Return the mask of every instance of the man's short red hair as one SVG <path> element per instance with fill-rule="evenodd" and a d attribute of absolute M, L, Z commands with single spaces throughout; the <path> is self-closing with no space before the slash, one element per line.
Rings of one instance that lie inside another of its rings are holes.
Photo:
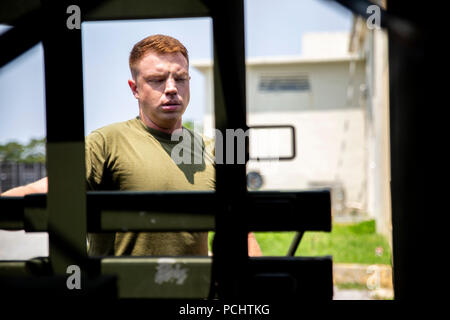
<path fill-rule="evenodd" d="M 165 53 L 173 53 L 180 52 L 186 59 L 189 65 L 188 52 L 184 45 L 178 40 L 172 37 L 165 35 L 157 34 L 145 38 L 135 44 L 133 48 L 130 53 L 129 62 L 130 69 L 134 78 L 137 73 L 136 65 L 148 52 L 152 52 L 164 54 Z"/>

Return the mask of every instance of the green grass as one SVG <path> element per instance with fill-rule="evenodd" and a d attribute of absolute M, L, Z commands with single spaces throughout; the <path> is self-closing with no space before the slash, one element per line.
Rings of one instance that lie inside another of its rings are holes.
<path fill-rule="evenodd" d="M 317 256 L 332 255 L 334 263 L 386 264 L 391 265 L 391 255 L 388 243 L 384 236 L 376 233 L 375 224 L 374 220 L 353 224 L 333 224 L 332 233 L 318 232 L 306 232 L 295 255 L 298 256 Z M 256 238 L 260 246 L 264 256 L 285 256 L 296 232 L 255 232 Z M 381 254 L 376 252 L 377 246 L 382 248 Z M 210 242 L 212 239 L 212 234 L 210 234 Z"/>
<path fill-rule="evenodd" d="M 367 285 L 359 283 L 336 283 L 336 287 L 343 290 L 347 290 L 351 289 L 358 290 L 368 290 Z"/>

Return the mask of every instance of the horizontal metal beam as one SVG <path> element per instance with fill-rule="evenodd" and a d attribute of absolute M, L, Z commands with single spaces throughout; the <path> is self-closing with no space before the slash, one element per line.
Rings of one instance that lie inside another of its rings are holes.
<path fill-rule="evenodd" d="M 22 277 L 38 276 L 51 275 L 51 270 L 49 267 L 49 263 L 48 258 L 44 257 L 42 258 L 35 258 L 27 260 L 4 261 L 0 261 L 0 277 Z"/>
<path fill-rule="evenodd" d="M 102 276 L 110 276 L 117 279 L 117 298 L 146 298 L 203 299 L 208 297 L 210 286 L 212 257 L 107 257 L 102 259 L 92 258 L 94 262 L 98 264 Z M 331 256 L 319 257 L 251 257 L 248 262 L 249 267 L 243 294 L 249 297 L 265 299 L 293 298 L 316 299 L 331 299 L 333 295 L 332 262 Z M 36 259 L 35 261 L 12 261 L 0 262 L 0 284 L 2 279 L 8 278 L 7 285 L 11 287 L 6 289 L 14 289 L 15 284 L 22 285 L 21 277 L 28 280 L 45 276 L 47 280 L 51 280 L 45 261 Z M 62 291 L 67 291 L 66 287 L 61 287 Z M 39 283 L 45 288 L 46 283 Z M 85 273 L 81 268 L 81 276 Z M 12 277 L 16 277 L 16 283 Z"/>
<path fill-rule="evenodd" d="M 163 18 L 176 18 L 199 17 L 204 17 L 210 15 L 209 9 L 202 0 L 155 0 L 151 1 L 145 0 L 129 0 L 125 1 L 121 0 L 111 0 L 107 1 L 103 1 L 103 3 L 95 9 L 91 11 L 83 17 L 83 21 L 112 20 L 148 19 Z"/>
<path fill-rule="evenodd" d="M 206 17 L 210 16 L 209 9 L 202 0 L 156 0 L 152 1 L 142 0 L 112 0 L 108 1 L 98 0 L 74 0 L 72 4 L 79 5 L 81 13 L 81 21 L 127 20 L 138 19 L 177 18 Z M 12 28 L 0 35 L 0 67 L 2 67 L 39 43 L 45 35 L 45 30 L 42 29 L 43 23 L 46 19 L 45 13 L 41 6 L 40 1 L 0 1 L 0 23 L 10 25 Z M 70 15 L 64 10 L 59 12 L 59 17 L 65 18 L 69 19 Z"/>
<path fill-rule="evenodd" d="M 372 18 L 375 12 L 378 14 L 378 21 L 379 25 L 376 27 L 387 28 L 391 34 L 394 34 L 400 40 L 410 42 L 419 40 L 423 35 L 421 28 L 410 20 L 407 20 L 398 15 L 392 13 L 392 6 L 389 5 L 386 11 L 381 5 L 377 5 L 375 1 L 365 0 L 333 0 L 343 6 L 355 14 L 367 21 Z M 425 18 L 422 23 L 426 23 Z"/>
<path fill-rule="evenodd" d="M 6 197 L 2 196 L 4 197 L 0 197 L 0 229 L 11 230 L 17 230 L 24 229 L 24 197 Z"/>
<path fill-rule="evenodd" d="M 209 16 L 209 9 L 202 0 L 155 0 L 151 1 L 147 0 L 111 0 L 107 1 L 95 0 L 74 0 L 73 4 L 79 5 L 81 10 L 82 16 L 84 21 L 106 20 L 126 20 L 135 19 L 168 18 L 195 17 Z M 17 20 L 35 10 L 39 10 L 41 6 L 41 1 L 37 0 L 2 0 L 0 3 L 0 24 L 17 25 Z M 94 6 L 97 6 L 100 2 L 102 4 L 90 12 L 89 10 Z"/>
<path fill-rule="evenodd" d="M 0 197 L 0 229 L 11 230 L 21 230 L 23 229 L 28 232 L 36 232 L 47 231 L 48 214 L 46 208 L 46 195 L 38 194 L 30 195 L 23 197 Z"/>
<path fill-rule="evenodd" d="M 115 257 L 101 259 L 101 273 L 104 275 L 112 275 L 117 276 L 118 296 L 121 298 L 177 298 L 198 299 L 207 298 L 209 292 L 211 273 L 211 258 L 207 257 L 174 258 L 170 257 L 158 258 L 150 257 Z"/>
<path fill-rule="evenodd" d="M 21 18 L 36 10 L 39 10 L 41 6 L 41 0 L 4 0 L 0 2 L 0 24 L 15 25 L 16 22 Z"/>
<path fill-rule="evenodd" d="M 4 66 L 11 61 L 18 57 L 25 52 L 30 49 L 41 41 L 43 36 L 42 17 L 42 13 L 40 9 L 36 9 L 22 16 L 13 24 L 17 25 L 0 35 L 0 58 L 0 68 Z"/>
<path fill-rule="evenodd" d="M 95 230 L 98 231 L 156 231 L 184 231 L 188 230 L 193 231 L 208 231 L 215 230 L 215 219 L 214 214 L 171 213 L 142 211 L 114 211 L 106 210 L 101 212 L 100 230 Z"/>
<path fill-rule="evenodd" d="M 251 297 L 258 300 L 298 301 L 305 300 L 331 300 L 333 296 L 333 283 L 332 256 L 324 256 L 322 257 L 257 257 L 249 258 L 248 263 L 249 274 L 245 277 L 248 281 L 247 285 L 246 292 L 241 295 L 244 297 Z"/>
<path fill-rule="evenodd" d="M 69 290 L 67 283 L 68 278 L 71 274 L 60 274 L 56 275 L 52 269 L 49 258 L 36 258 L 31 260 L 21 261 L 0 261 L 0 294 L 1 301 L 28 301 L 28 299 L 47 301 L 59 301 L 66 298 L 73 302 L 73 298 L 93 300 L 91 299 L 117 299 L 117 280 L 115 276 L 105 275 L 99 275 L 89 276 L 85 269 L 81 269 L 80 276 L 80 289 L 76 290 Z M 94 258 L 93 263 L 100 264 Z"/>
<path fill-rule="evenodd" d="M 224 206 L 218 200 L 216 193 L 212 192 L 125 192 L 87 192 L 87 198 L 88 232 L 113 231 L 180 231 L 184 230 L 199 231 L 215 231 L 215 214 Z M 239 219 L 236 223 L 247 223 L 249 231 L 331 231 L 331 199 L 329 190 L 316 190 L 296 192 L 249 192 L 247 197 L 233 209 L 240 211 Z M 24 229 L 28 231 L 47 231 L 46 194 L 33 194 L 22 197 L 0 197 L 0 229 Z"/>
<path fill-rule="evenodd" d="M 242 217 L 247 219 L 250 231 L 331 231 L 332 224 L 331 209 L 331 199 L 330 190 L 324 189 L 322 190 L 291 192 L 249 192 L 247 201 L 243 205 L 241 212 Z"/>

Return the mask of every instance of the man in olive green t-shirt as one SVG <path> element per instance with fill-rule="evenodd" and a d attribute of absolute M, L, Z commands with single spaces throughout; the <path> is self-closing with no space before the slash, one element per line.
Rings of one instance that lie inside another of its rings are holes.
<path fill-rule="evenodd" d="M 92 132 L 86 139 L 86 162 L 88 190 L 95 190 L 155 191 L 180 190 L 214 190 L 214 170 L 212 157 L 207 155 L 203 139 L 184 127 L 185 134 L 179 136 L 179 141 L 167 133 L 146 126 L 139 117 L 125 122 L 110 125 Z M 111 235 L 99 234 L 89 234 L 89 253 L 95 255 L 106 255 L 114 253 L 118 255 L 130 254 L 135 255 L 208 255 L 208 237 L 206 232 L 197 233 L 179 232 L 130 232 L 115 234 L 115 240 Z M 191 150 L 191 162 L 176 164 L 171 157 L 174 148 L 180 148 L 180 144 L 187 144 L 180 149 L 184 151 Z M 194 162 L 194 156 L 202 160 Z"/>
<path fill-rule="evenodd" d="M 86 151 L 87 185 L 89 190 L 128 190 L 141 191 L 214 190 L 214 165 L 206 151 L 203 139 L 192 131 L 182 127 L 182 116 L 188 105 L 190 97 L 189 79 L 189 58 L 186 48 L 177 40 L 171 37 L 162 35 L 153 35 L 142 40 L 135 45 L 130 53 L 129 62 L 132 78 L 128 83 L 139 106 L 139 117 L 128 121 L 114 124 L 95 130 L 86 137 Z M 88 234 L 88 246 L 90 255 L 208 255 L 207 233 L 183 232 L 137 232 L 110 234 Z M 178 143 L 191 143 L 191 158 L 200 156 L 195 152 L 201 152 L 200 162 L 176 164 L 172 156 L 172 151 Z M 21 196 L 28 193 L 47 192 L 47 180 L 45 178 L 29 185 L 13 189 L 2 194 L 9 196 Z M 249 256 L 261 255 L 260 249 L 252 233 L 248 233 Z M 181 132 L 181 136 L 191 138 L 172 141 L 173 134 Z"/>

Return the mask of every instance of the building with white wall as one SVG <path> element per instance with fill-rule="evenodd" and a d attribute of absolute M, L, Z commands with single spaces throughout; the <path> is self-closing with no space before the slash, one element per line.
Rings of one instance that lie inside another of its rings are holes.
<path fill-rule="evenodd" d="M 358 50 L 349 51 L 351 34 L 347 33 L 313 33 L 304 35 L 302 39 L 302 55 L 285 57 L 247 58 L 246 64 L 247 119 L 249 126 L 282 124 L 293 125 L 296 129 L 296 145 L 297 155 L 294 160 L 274 162 L 249 161 L 247 171 L 259 173 L 262 179 L 261 190 L 289 190 L 309 189 L 319 187 L 331 187 L 333 192 L 333 214 L 336 219 L 376 217 L 373 208 L 373 188 L 368 184 L 374 182 L 369 173 L 371 160 L 369 132 L 371 117 L 368 113 L 366 63 L 365 56 Z M 203 126 L 205 135 L 213 136 L 214 121 L 213 70 L 211 61 L 195 61 L 191 64 L 205 76 L 205 97 L 207 106 Z M 259 149 L 277 149 L 282 153 L 289 149 L 289 141 L 273 130 L 266 143 L 258 143 Z M 252 139 L 250 139 L 250 150 L 252 153 Z"/>

